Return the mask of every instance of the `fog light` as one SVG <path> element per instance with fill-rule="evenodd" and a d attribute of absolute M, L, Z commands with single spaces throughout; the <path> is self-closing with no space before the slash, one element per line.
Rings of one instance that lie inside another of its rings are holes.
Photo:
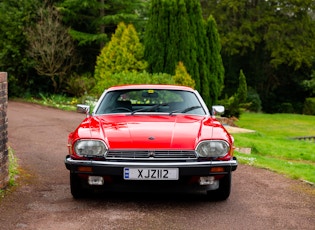
<path fill-rule="evenodd" d="M 88 181 L 89 185 L 103 185 L 104 183 L 104 181 L 103 177 L 99 176 L 89 176 Z"/>
<path fill-rule="evenodd" d="M 207 176 L 209 177 L 200 177 L 199 182 L 200 185 L 209 185 L 214 184 L 215 180 L 216 179 L 212 176 Z"/>

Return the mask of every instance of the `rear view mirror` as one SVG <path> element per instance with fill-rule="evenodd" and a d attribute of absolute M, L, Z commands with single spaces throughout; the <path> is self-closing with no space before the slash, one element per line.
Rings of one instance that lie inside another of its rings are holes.
<path fill-rule="evenodd" d="M 147 90 L 147 91 L 142 93 L 142 97 L 147 98 L 158 98 L 159 94 L 158 96 L 158 93 L 153 90 Z"/>

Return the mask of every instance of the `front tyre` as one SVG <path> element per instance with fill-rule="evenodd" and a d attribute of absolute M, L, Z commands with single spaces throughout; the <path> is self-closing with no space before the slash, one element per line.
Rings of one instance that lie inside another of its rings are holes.
<path fill-rule="evenodd" d="M 86 193 L 85 189 L 83 188 L 82 187 L 82 182 L 78 175 L 74 173 L 70 173 L 70 187 L 71 193 L 74 199 L 79 199 L 85 197 Z"/>
<path fill-rule="evenodd" d="M 207 197 L 211 200 L 218 200 L 222 201 L 228 199 L 229 196 L 231 191 L 231 183 L 232 177 L 231 173 L 230 173 L 226 175 L 221 179 L 219 181 L 219 188 L 215 190 L 208 190 L 207 193 Z"/>

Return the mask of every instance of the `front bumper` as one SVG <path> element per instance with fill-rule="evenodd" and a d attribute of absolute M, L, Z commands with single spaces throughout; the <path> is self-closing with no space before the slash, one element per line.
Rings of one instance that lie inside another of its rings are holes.
<path fill-rule="evenodd" d="M 235 157 L 231 160 L 227 161 L 215 161 L 193 162 L 120 162 L 106 161 L 84 160 L 74 160 L 68 155 L 65 160 L 65 164 L 67 169 L 72 173 L 85 174 L 91 175 L 106 176 L 123 176 L 123 171 L 125 167 L 146 168 L 179 168 L 179 177 L 196 176 L 201 176 L 222 175 L 230 173 L 236 169 L 238 165 L 237 159 Z M 82 167 L 87 167 L 91 170 L 82 170 L 81 171 Z M 221 171 L 213 170 L 212 169 L 221 167 Z"/>

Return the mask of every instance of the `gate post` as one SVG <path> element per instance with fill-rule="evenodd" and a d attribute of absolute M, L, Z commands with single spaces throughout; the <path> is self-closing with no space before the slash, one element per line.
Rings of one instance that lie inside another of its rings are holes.
<path fill-rule="evenodd" d="M 7 130 L 8 124 L 7 114 L 8 98 L 8 90 L 7 73 L 5 72 L 0 72 L 0 189 L 1 189 L 5 188 L 8 184 L 9 180 L 9 169 L 8 148 L 7 144 L 8 140 L 8 134 Z"/>

